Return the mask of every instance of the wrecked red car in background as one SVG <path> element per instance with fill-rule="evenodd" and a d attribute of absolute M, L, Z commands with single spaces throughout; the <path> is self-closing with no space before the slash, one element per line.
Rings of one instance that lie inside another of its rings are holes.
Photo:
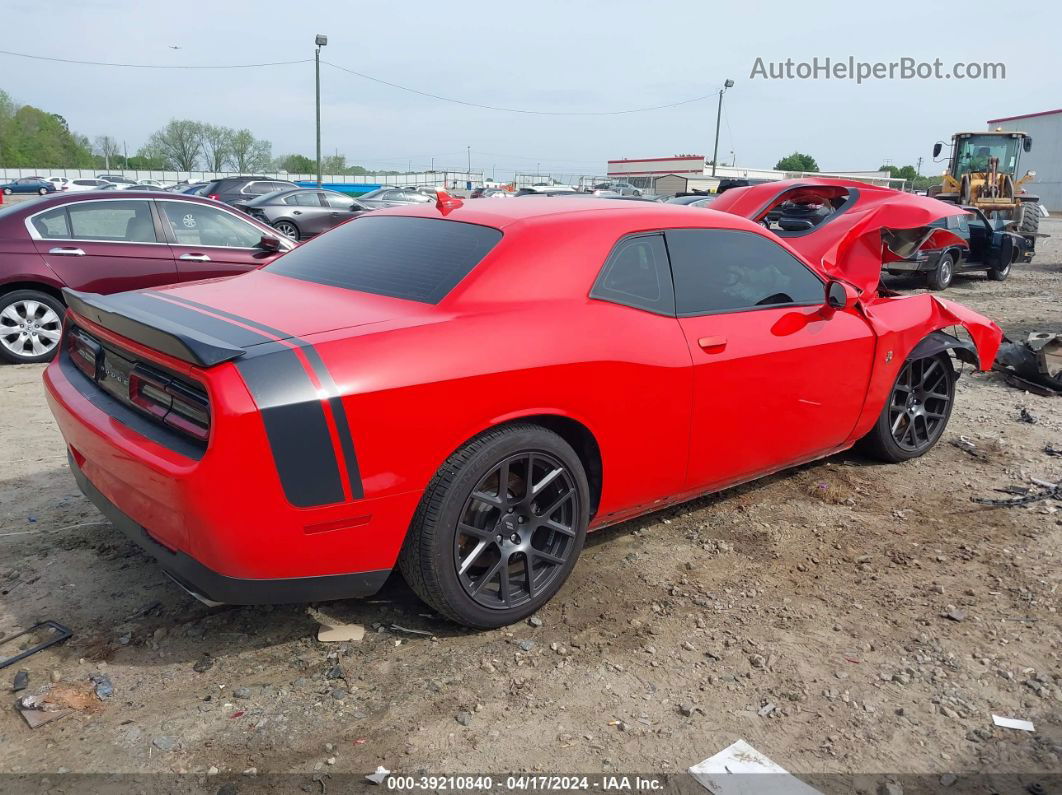
<path fill-rule="evenodd" d="M 465 203 L 441 195 L 437 204 L 387 209 L 355 219 L 245 276 L 107 296 L 66 291 L 70 310 L 62 353 L 45 372 L 48 397 L 81 489 L 189 592 L 212 602 L 251 603 L 331 599 L 373 594 L 397 565 L 414 590 L 443 616 L 474 627 L 494 627 L 520 620 L 556 594 L 573 568 L 588 531 L 848 448 L 858 442 L 879 459 L 897 462 L 924 454 L 938 441 L 951 414 L 956 373 L 948 352 L 983 369 L 990 367 L 1001 336 L 995 324 L 962 306 L 927 295 L 896 297 L 879 290 L 878 279 L 888 230 L 918 229 L 956 209 L 942 203 L 851 183 L 819 181 L 735 189 L 715 200 L 722 212 L 669 205 L 587 199 Z M 787 192 L 811 186 L 831 201 L 824 217 L 791 235 L 769 231 L 759 222 Z M 970 340 L 943 331 L 963 326 Z"/>

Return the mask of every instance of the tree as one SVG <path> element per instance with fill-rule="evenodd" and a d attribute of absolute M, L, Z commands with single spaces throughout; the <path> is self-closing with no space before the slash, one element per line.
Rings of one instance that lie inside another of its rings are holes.
<path fill-rule="evenodd" d="M 234 131 L 230 128 L 209 124 L 201 124 L 201 131 L 203 150 L 207 169 L 216 172 L 223 171 L 227 162 L 231 159 L 231 150 Z"/>
<path fill-rule="evenodd" d="M 305 156 L 298 154 L 289 154 L 278 159 L 276 163 L 278 168 L 291 174 L 316 174 L 316 162 Z"/>
<path fill-rule="evenodd" d="M 0 91 L 0 167 L 93 167 L 93 155 L 85 138 L 70 131 L 66 122 L 62 117 L 28 105 L 20 106 L 5 92 Z"/>
<path fill-rule="evenodd" d="M 128 168 L 147 171 L 156 170 L 163 170 L 167 168 L 167 162 L 164 152 L 149 143 L 141 147 L 134 156 L 128 159 Z"/>
<path fill-rule="evenodd" d="M 121 150 L 116 139 L 105 135 L 103 136 L 97 136 L 94 141 L 94 153 L 103 158 L 103 167 L 109 170 L 113 161 L 117 164 Z"/>
<path fill-rule="evenodd" d="M 172 119 L 165 127 L 155 132 L 149 139 L 149 145 L 162 154 L 168 167 L 183 171 L 191 171 L 196 168 L 203 150 L 203 125 L 196 121 Z"/>
<path fill-rule="evenodd" d="M 810 155 L 794 151 L 793 153 L 781 159 L 776 163 L 775 168 L 777 170 L 797 172 L 817 172 L 820 170 L 814 158 Z"/>
<path fill-rule="evenodd" d="M 333 175 L 341 175 L 347 172 L 346 156 L 338 154 L 329 155 L 322 158 L 322 174 Z"/>
<path fill-rule="evenodd" d="M 249 129 L 245 128 L 231 133 L 229 162 L 238 172 L 243 173 L 267 169 L 272 159 L 271 145 L 268 141 L 256 139 Z"/>

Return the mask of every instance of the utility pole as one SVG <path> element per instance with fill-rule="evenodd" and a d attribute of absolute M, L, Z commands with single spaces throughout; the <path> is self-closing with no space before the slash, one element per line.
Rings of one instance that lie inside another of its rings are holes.
<path fill-rule="evenodd" d="M 715 135 L 715 141 L 712 162 L 712 176 L 716 176 L 716 164 L 718 157 L 718 147 L 723 96 L 727 89 L 734 86 L 734 81 L 731 79 L 726 79 L 723 86 L 719 91 L 719 95 L 717 111 L 717 119 Z"/>
<path fill-rule="evenodd" d="M 917 176 L 921 176 L 920 172 L 922 161 L 923 163 L 923 157 L 921 156 L 920 155 L 917 161 L 916 172 Z"/>
<path fill-rule="evenodd" d="M 471 178 L 471 168 L 470 149 L 470 145 L 466 146 L 467 154 L 467 170 L 470 181 Z"/>
<path fill-rule="evenodd" d="M 327 45 L 327 36 L 318 33 L 315 38 L 316 49 L 315 50 L 315 78 L 316 100 L 316 149 L 317 183 L 319 189 L 322 184 L 321 136 L 321 112 L 320 89 L 320 51 L 322 47 Z"/>

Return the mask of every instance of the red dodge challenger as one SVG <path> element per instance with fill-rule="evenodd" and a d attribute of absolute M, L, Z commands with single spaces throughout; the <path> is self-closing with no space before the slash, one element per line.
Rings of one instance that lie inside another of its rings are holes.
<path fill-rule="evenodd" d="M 463 203 L 442 193 L 435 204 L 388 209 L 360 217 L 245 275 L 106 296 L 66 290 L 69 312 L 61 353 L 44 373 L 49 401 L 68 446 L 71 468 L 83 492 L 188 591 L 207 602 L 252 604 L 368 596 L 380 588 L 396 564 L 414 590 L 442 615 L 471 627 L 496 627 L 527 617 L 558 592 L 575 564 L 588 531 L 846 449 L 858 442 L 879 459 L 896 462 L 924 454 L 939 440 L 951 412 L 956 374 L 952 356 L 988 370 L 1002 335 L 995 323 L 934 295 L 895 296 L 877 285 L 883 258 L 916 248 L 928 224 L 961 208 L 856 182 L 806 180 L 735 189 L 718 198 L 711 209 L 598 199 Z M 766 219 L 809 204 L 816 208 L 773 230 Z M 962 340 L 942 329 L 963 327 Z"/>

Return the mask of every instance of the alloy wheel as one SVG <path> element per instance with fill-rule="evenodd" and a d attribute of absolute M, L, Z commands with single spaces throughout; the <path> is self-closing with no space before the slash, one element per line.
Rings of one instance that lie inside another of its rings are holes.
<path fill-rule="evenodd" d="M 299 231 L 294 225 L 289 222 L 284 221 L 280 221 L 273 226 L 279 233 L 292 240 L 299 240 Z"/>
<path fill-rule="evenodd" d="M 39 301 L 27 299 L 13 302 L 0 311 L 0 344 L 16 356 L 29 358 L 46 354 L 56 347 L 61 336 L 61 318 L 52 308 Z"/>
<path fill-rule="evenodd" d="M 937 357 L 908 360 L 902 369 L 890 399 L 890 424 L 892 439 L 904 451 L 920 453 L 932 446 L 943 431 L 949 412 L 952 395 L 951 375 L 947 370 L 948 365 Z"/>
<path fill-rule="evenodd" d="M 453 559 L 462 588 L 478 604 L 489 609 L 502 610 L 522 605 L 544 591 L 561 572 L 575 549 L 576 524 L 580 515 L 580 495 L 571 472 L 555 457 L 544 452 L 523 452 L 504 459 L 481 478 L 466 500 L 461 512 L 455 535 Z"/>

